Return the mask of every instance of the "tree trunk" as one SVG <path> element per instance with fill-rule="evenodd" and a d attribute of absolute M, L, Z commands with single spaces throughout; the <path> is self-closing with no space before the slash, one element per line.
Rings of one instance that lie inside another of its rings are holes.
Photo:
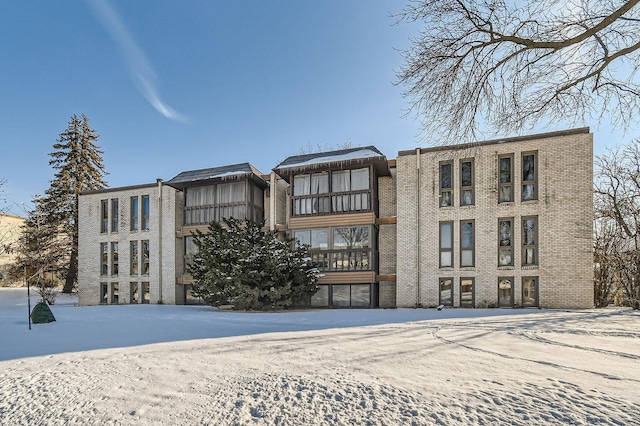
<path fill-rule="evenodd" d="M 78 270 L 78 258 L 77 241 L 74 236 L 74 241 L 72 250 L 71 250 L 69 266 L 65 280 L 65 283 L 63 287 L 63 293 L 71 293 L 77 280 Z"/>

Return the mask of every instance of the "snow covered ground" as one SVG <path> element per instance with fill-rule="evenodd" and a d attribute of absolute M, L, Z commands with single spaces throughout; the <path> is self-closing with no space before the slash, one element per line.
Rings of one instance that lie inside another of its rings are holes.
<path fill-rule="evenodd" d="M 306 311 L 279 313 L 220 312 L 208 307 L 150 305 L 77 307 L 74 298 L 61 296 L 52 308 L 57 322 L 28 327 L 25 289 L 0 289 L 0 425 L 60 424 L 107 425 L 279 424 L 284 425 L 329 424 L 411 425 L 434 424 L 460 425 L 475 424 L 587 424 L 640 425 L 640 312 L 627 309 L 587 310 L 583 311 L 423 309 Z"/>

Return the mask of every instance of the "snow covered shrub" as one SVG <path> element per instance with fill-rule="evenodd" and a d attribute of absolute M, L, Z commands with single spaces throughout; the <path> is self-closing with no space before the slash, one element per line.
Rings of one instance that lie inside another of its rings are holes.
<path fill-rule="evenodd" d="M 312 266 L 305 247 L 296 247 L 291 239 L 279 239 L 275 231 L 262 232 L 260 225 L 249 221 L 241 221 L 233 218 L 224 220 L 223 224 L 212 222 L 206 234 L 198 231 L 193 237 L 197 252 L 192 263 L 187 269 L 194 279 L 192 290 L 194 296 L 200 297 L 210 306 L 232 305 L 234 309 L 247 310 L 276 310 L 308 303 L 312 294 L 318 290 L 317 282 L 320 275 L 318 269 Z"/>

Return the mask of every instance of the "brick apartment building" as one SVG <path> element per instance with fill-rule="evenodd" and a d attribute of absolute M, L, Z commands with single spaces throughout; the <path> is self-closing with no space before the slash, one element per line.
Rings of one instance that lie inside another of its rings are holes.
<path fill-rule="evenodd" d="M 401 151 L 395 159 L 389 159 L 373 146 L 288 157 L 266 175 L 248 163 L 184 172 L 166 182 L 85 192 L 79 200 L 79 302 L 84 305 L 122 303 L 197 303 L 190 294 L 191 279 L 184 270 L 194 253 L 190 234 L 196 229 L 205 230 L 208 222 L 230 216 L 265 221 L 265 228 L 285 233 L 310 246 L 311 257 L 324 274 L 318 291 L 308 303 L 314 307 L 406 307 L 423 306 L 584 308 L 593 306 L 592 263 L 592 136 L 586 128 L 462 145 Z"/>

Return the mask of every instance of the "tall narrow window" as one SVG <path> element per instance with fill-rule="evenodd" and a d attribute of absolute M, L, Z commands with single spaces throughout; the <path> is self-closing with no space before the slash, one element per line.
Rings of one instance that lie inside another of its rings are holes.
<path fill-rule="evenodd" d="M 119 283 L 111 283 L 111 294 L 112 296 L 111 303 L 116 304 L 120 303 L 119 302 Z"/>
<path fill-rule="evenodd" d="M 538 293 L 538 277 L 522 277 L 522 307 L 538 307 L 539 302 Z"/>
<path fill-rule="evenodd" d="M 101 223 L 100 227 L 101 233 L 107 233 L 108 231 L 108 225 L 109 221 L 108 216 L 108 200 L 101 200 Z"/>
<path fill-rule="evenodd" d="M 131 282 L 130 285 L 130 302 L 131 304 L 135 304 L 139 303 L 138 284 L 137 282 Z"/>
<path fill-rule="evenodd" d="M 119 228 L 119 201 L 117 198 L 111 200 L 111 232 L 118 232 Z"/>
<path fill-rule="evenodd" d="M 524 153 L 522 156 L 522 201 L 537 200 L 538 195 L 537 174 L 537 157 L 536 153 Z"/>
<path fill-rule="evenodd" d="M 440 268 L 449 267 L 453 267 L 453 222 L 440 222 L 439 238 L 440 252 Z"/>
<path fill-rule="evenodd" d="M 108 243 L 100 243 L 100 247 L 101 265 L 100 274 L 104 276 L 109 274 L 108 273 Z"/>
<path fill-rule="evenodd" d="M 513 249 L 513 218 L 500 218 L 498 222 L 498 266 L 514 266 Z"/>
<path fill-rule="evenodd" d="M 149 282 L 142 282 L 142 290 L 143 294 L 142 301 L 143 304 L 149 304 L 150 302 L 150 286 Z"/>
<path fill-rule="evenodd" d="M 466 220 L 460 222 L 460 267 L 473 267 L 475 260 L 475 243 L 474 220 Z"/>
<path fill-rule="evenodd" d="M 141 243 L 142 247 L 142 274 L 144 275 L 148 275 L 149 273 L 149 241 L 144 239 Z"/>
<path fill-rule="evenodd" d="M 446 306 L 453 306 L 453 278 L 439 278 L 439 304 Z"/>
<path fill-rule="evenodd" d="M 118 243 L 116 242 L 112 242 L 111 245 L 111 260 L 112 258 L 111 267 L 111 275 L 118 275 L 119 271 L 119 262 Z"/>
<path fill-rule="evenodd" d="M 508 278 L 498 278 L 498 307 L 513 307 L 514 301 L 514 297 L 513 278 L 512 277 Z"/>
<path fill-rule="evenodd" d="M 474 278 L 460 278 L 460 308 L 474 308 Z"/>
<path fill-rule="evenodd" d="M 498 203 L 511 202 L 514 200 L 513 193 L 513 174 L 512 172 L 513 158 L 512 154 L 498 157 L 499 169 L 498 192 Z"/>
<path fill-rule="evenodd" d="M 524 217 L 522 220 L 522 266 L 537 265 L 538 263 L 538 246 L 537 242 L 538 238 L 537 231 L 537 217 Z"/>
<path fill-rule="evenodd" d="M 460 165 L 460 204 L 461 206 L 474 204 L 474 162 L 471 158 L 467 160 L 461 160 Z"/>
<path fill-rule="evenodd" d="M 143 195 L 142 198 L 142 230 L 149 230 L 150 228 L 150 204 L 149 195 Z"/>
<path fill-rule="evenodd" d="M 108 302 L 108 284 L 106 283 L 101 283 L 100 286 L 101 286 L 100 301 L 101 304 L 107 304 Z"/>
<path fill-rule="evenodd" d="M 453 187 L 452 162 L 444 162 L 440 164 L 440 207 L 448 207 L 452 206 L 452 193 Z"/>
<path fill-rule="evenodd" d="M 136 195 L 136 197 L 131 197 L 130 202 L 130 231 L 138 231 L 139 227 L 139 199 Z"/>
<path fill-rule="evenodd" d="M 131 266 L 130 270 L 130 274 L 133 275 L 138 275 L 139 273 L 139 258 L 138 245 L 138 241 L 131 241 L 130 244 L 130 266 Z"/>

